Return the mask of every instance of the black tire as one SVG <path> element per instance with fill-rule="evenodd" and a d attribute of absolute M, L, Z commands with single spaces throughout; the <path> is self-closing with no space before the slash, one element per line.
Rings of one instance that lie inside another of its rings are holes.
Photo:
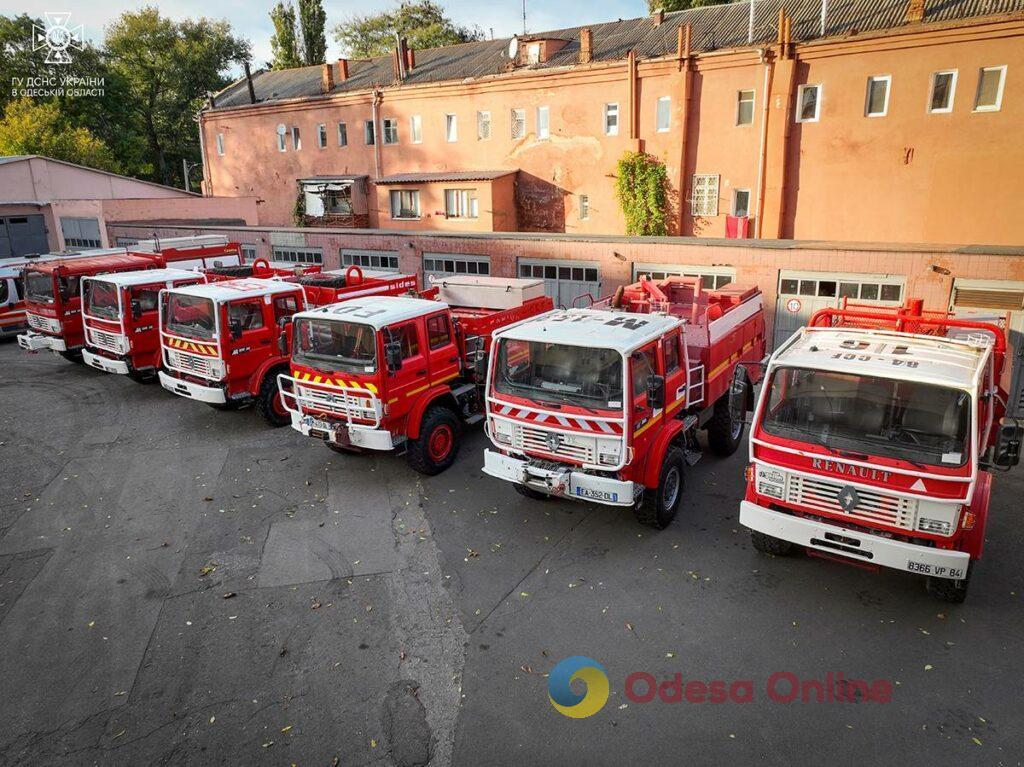
<path fill-rule="evenodd" d="M 67 360 L 76 364 L 80 364 L 84 365 L 84 359 L 82 354 L 82 350 L 78 349 L 76 350 L 67 350 L 59 352 L 62 357 Z"/>
<path fill-rule="evenodd" d="M 460 421 L 449 408 L 441 405 L 434 405 L 429 407 L 423 417 L 420 427 L 420 437 L 409 441 L 407 455 L 408 464 L 416 471 L 429 477 L 440 473 L 452 465 L 457 456 L 460 445 L 459 435 Z"/>
<path fill-rule="evenodd" d="M 659 475 L 658 487 L 645 490 L 642 499 L 634 507 L 634 515 L 641 524 L 660 530 L 665 529 L 675 518 L 685 485 L 684 468 L 685 464 L 683 452 L 678 447 L 670 447 L 665 453 Z"/>
<path fill-rule="evenodd" d="M 270 371 L 263 378 L 255 403 L 256 410 L 267 423 L 276 428 L 291 424 L 291 416 L 283 404 L 277 379 L 276 371 Z"/>
<path fill-rule="evenodd" d="M 527 498 L 535 500 L 546 500 L 550 498 L 548 494 L 534 489 L 526 485 L 519 483 L 513 483 L 513 486 L 516 492 Z"/>
<path fill-rule="evenodd" d="M 966 600 L 972 569 L 969 565 L 965 578 L 960 580 L 938 578 L 930 576 L 926 578 L 926 589 L 932 597 L 945 603 L 958 604 L 962 603 Z"/>
<path fill-rule="evenodd" d="M 717 456 L 728 457 L 735 453 L 742 441 L 745 428 L 745 420 L 735 419 L 729 407 L 728 395 L 724 395 L 715 403 L 712 418 L 708 421 L 707 428 L 708 446 Z"/>
<path fill-rule="evenodd" d="M 757 531 L 751 531 L 751 540 L 752 544 L 756 550 L 762 553 L 774 556 L 787 556 L 793 552 L 794 547 L 792 542 L 783 540 Z"/>

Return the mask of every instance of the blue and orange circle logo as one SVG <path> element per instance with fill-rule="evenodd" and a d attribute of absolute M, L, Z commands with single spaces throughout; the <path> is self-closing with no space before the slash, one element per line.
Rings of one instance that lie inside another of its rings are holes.
<path fill-rule="evenodd" d="M 598 712 L 605 704 L 609 696 L 609 685 L 607 673 L 602 665 L 590 658 L 583 656 L 572 656 L 557 663 L 550 673 L 548 683 L 549 699 L 553 707 L 563 715 L 573 718 L 586 718 Z M 571 684 L 576 679 L 582 680 L 586 685 L 586 693 L 580 694 L 573 691 Z"/>

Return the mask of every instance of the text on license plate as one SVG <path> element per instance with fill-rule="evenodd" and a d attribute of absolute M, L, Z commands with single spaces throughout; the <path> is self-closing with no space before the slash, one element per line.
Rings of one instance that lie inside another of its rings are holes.
<path fill-rule="evenodd" d="M 911 572 L 939 577 L 955 579 L 963 579 L 966 574 L 966 570 L 962 568 L 912 561 L 907 563 L 907 570 Z"/>
<path fill-rule="evenodd" d="M 598 490 L 577 486 L 575 494 L 579 497 L 589 498 L 597 500 L 602 500 L 606 501 L 617 502 L 618 494 L 617 492 Z"/>
<path fill-rule="evenodd" d="M 329 423 L 320 419 L 316 419 L 310 416 L 305 416 L 303 419 L 304 424 L 309 427 L 324 431 L 331 431 L 331 427 Z"/>

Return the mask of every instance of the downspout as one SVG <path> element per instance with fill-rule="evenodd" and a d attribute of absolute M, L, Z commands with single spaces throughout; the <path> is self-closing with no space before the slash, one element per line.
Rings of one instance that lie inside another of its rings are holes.
<path fill-rule="evenodd" d="M 381 178 L 381 167 L 382 163 L 381 148 L 382 135 L 381 134 L 379 120 L 379 106 L 382 101 L 382 94 L 378 87 L 373 90 L 372 103 L 372 117 L 374 136 L 375 179 Z"/>
<path fill-rule="evenodd" d="M 203 180 L 201 186 L 200 192 L 202 196 L 213 196 L 212 183 L 212 175 L 208 176 L 208 169 L 204 135 L 204 124 L 205 112 L 201 109 L 196 117 L 199 130 L 199 136 L 200 150 L 203 173 L 202 172 Z M 188 180 L 186 176 L 184 180 L 186 189 L 188 188 Z"/>
<path fill-rule="evenodd" d="M 690 127 L 690 109 L 692 96 L 691 39 L 692 30 L 690 24 L 686 24 L 678 28 L 677 37 L 677 58 L 679 62 L 678 66 L 683 76 L 682 87 L 682 105 L 680 155 L 680 176 L 679 180 L 680 200 L 678 222 L 678 234 L 683 235 L 687 216 L 686 212 L 685 195 L 689 168 L 687 163 L 688 141 L 688 135 Z"/>
<path fill-rule="evenodd" d="M 768 125 L 768 114 L 771 88 L 773 76 L 773 63 L 767 55 L 767 50 L 763 48 L 758 51 L 764 67 L 762 106 L 762 114 L 758 163 L 758 171 L 755 209 L 756 213 L 755 232 L 755 238 L 760 239 L 762 235 L 763 221 L 763 205 L 766 168 L 766 149 Z"/>

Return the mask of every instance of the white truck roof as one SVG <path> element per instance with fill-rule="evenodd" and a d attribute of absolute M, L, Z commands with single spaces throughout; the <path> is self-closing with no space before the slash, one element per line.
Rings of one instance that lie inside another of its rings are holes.
<path fill-rule="evenodd" d="M 92 281 L 103 281 L 121 287 L 161 283 L 167 283 L 186 278 L 197 278 L 202 279 L 202 275 L 196 271 L 168 268 L 163 269 L 141 270 L 128 272 L 116 273 L 83 278 Z"/>
<path fill-rule="evenodd" d="M 496 337 L 578 346 L 613 349 L 623 354 L 627 354 L 671 330 L 684 324 L 679 317 L 660 314 L 643 314 L 579 308 L 564 310 L 555 310 L 520 322 L 496 333 Z"/>
<path fill-rule="evenodd" d="M 211 299 L 216 302 L 229 301 L 249 297 L 267 296 L 276 294 L 301 290 L 301 286 L 295 283 L 266 279 L 246 277 L 230 280 L 195 285 L 181 286 L 174 289 L 176 293 Z"/>
<path fill-rule="evenodd" d="M 429 313 L 448 309 L 448 304 L 439 301 L 403 296 L 365 296 L 294 314 L 296 319 L 303 318 L 337 319 L 343 321 L 369 325 L 378 330 L 395 323 L 415 318 Z"/>
<path fill-rule="evenodd" d="M 954 338 L 903 333 L 887 330 L 848 328 L 805 328 L 801 329 L 773 355 L 772 365 L 831 370 L 850 374 L 912 380 L 970 390 L 990 358 L 992 345 L 991 337 L 986 334 Z"/>

